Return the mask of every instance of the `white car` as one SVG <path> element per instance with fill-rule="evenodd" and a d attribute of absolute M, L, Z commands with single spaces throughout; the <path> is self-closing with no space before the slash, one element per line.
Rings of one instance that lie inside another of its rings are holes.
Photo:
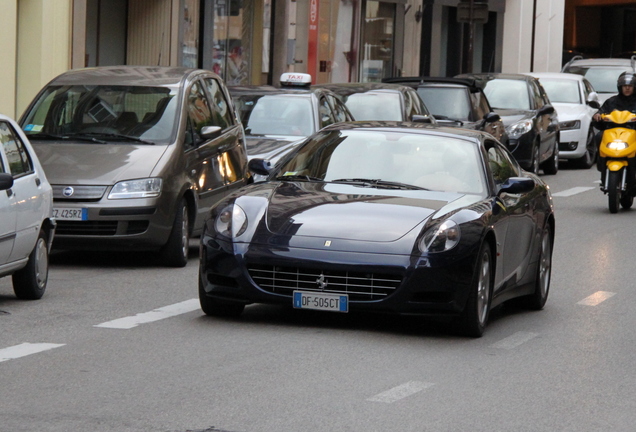
<path fill-rule="evenodd" d="M 56 223 L 53 215 L 52 188 L 29 141 L 15 121 L 0 114 L 0 277 L 11 275 L 15 294 L 20 299 L 36 300 L 42 297 L 46 288 L 48 277 L 48 256 L 55 231 Z"/>
<path fill-rule="evenodd" d="M 592 126 L 592 117 L 600 106 L 598 95 L 588 80 L 581 75 L 566 73 L 531 73 L 530 75 L 538 78 L 558 114 L 560 130 L 559 145 L 559 158 L 568 160 L 577 166 L 583 168 L 590 168 L 595 162 L 597 155 L 597 148 L 594 141 L 595 131 Z"/>
<path fill-rule="evenodd" d="M 607 99 L 617 94 L 617 80 L 621 73 L 626 72 L 631 72 L 635 69 L 636 63 L 636 58 L 631 59 L 623 58 L 598 58 L 584 59 L 579 56 L 575 56 L 562 68 L 561 72 L 578 74 L 587 78 L 598 94 L 600 104 L 604 103 Z"/>

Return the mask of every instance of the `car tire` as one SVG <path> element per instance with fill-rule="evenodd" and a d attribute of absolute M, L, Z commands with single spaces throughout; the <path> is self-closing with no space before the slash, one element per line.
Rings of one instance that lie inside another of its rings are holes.
<path fill-rule="evenodd" d="M 162 247 L 161 254 L 161 259 L 164 265 L 172 267 L 184 267 L 187 265 L 189 252 L 189 225 L 188 208 L 186 204 L 185 199 L 181 199 L 177 209 L 171 232 L 167 243 Z"/>
<path fill-rule="evenodd" d="M 201 309 L 207 315 L 217 317 L 237 317 L 241 315 L 245 307 L 245 304 L 235 303 L 227 303 L 216 300 L 207 296 L 203 288 L 201 280 L 199 278 L 199 297 Z"/>
<path fill-rule="evenodd" d="M 15 272 L 12 276 L 12 282 L 15 295 L 20 299 L 29 300 L 36 300 L 42 298 L 46 289 L 48 278 L 49 261 L 47 235 L 42 229 L 38 237 L 35 245 L 29 256 L 25 267 Z"/>
<path fill-rule="evenodd" d="M 557 174 L 559 167 L 559 157 L 558 138 L 556 142 L 555 142 L 552 154 L 548 160 L 544 163 L 542 167 L 545 174 L 549 175 L 553 175 Z"/>
<path fill-rule="evenodd" d="M 552 262 L 552 233 L 551 228 L 548 224 L 542 231 L 540 242 L 539 258 L 536 278 L 535 283 L 535 291 L 530 295 L 518 298 L 514 303 L 531 310 L 540 310 L 544 307 L 548 297 L 550 285 Z"/>
<path fill-rule="evenodd" d="M 586 150 L 585 154 L 581 157 L 573 161 L 575 166 L 579 168 L 588 169 L 592 167 L 595 163 L 597 154 L 596 145 L 594 141 L 594 133 L 591 128 L 587 135 L 586 146 Z"/>
<path fill-rule="evenodd" d="M 482 336 L 489 318 L 492 292 L 492 256 L 490 247 L 488 243 L 484 242 L 479 252 L 472 283 L 471 283 L 469 296 L 465 307 L 460 317 L 459 325 L 461 333 L 467 336 L 478 338 Z"/>
<path fill-rule="evenodd" d="M 618 213 L 621 199 L 621 193 L 620 186 L 622 170 L 620 171 L 610 171 L 609 173 L 607 193 L 608 193 L 608 204 L 610 213 Z"/>

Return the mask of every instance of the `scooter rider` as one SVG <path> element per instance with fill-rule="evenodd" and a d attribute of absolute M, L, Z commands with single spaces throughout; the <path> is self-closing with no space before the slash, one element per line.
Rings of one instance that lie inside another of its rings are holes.
<path fill-rule="evenodd" d="M 617 83 L 618 95 L 612 97 L 606 100 L 598 111 L 598 112 L 594 114 L 593 119 L 598 124 L 593 125 L 602 131 L 604 128 L 601 119 L 601 114 L 608 114 L 615 110 L 622 111 L 629 111 L 636 112 L 636 95 L 635 91 L 636 81 L 636 74 L 628 72 L 623 72 L 618 78 Z"/>
<path fill-rule="evenodd" d="M 595 137 L 595 142 L 598 150 L 601 142 L 603 132 L 606 128 L 607 124 L 601 119 L 601 114 L 608 114 L 615 110 L 624 111 L 636 112 L 636 74 L 629 72 L 624 72 L 618 77 L 617 83 L 618 95 L 611 97 L 605 101 L 599 110 L 593 116 L 593 126 L 599 131 Z M 604 174 L 604 165 L 599 157 L 597 160 L 597 169 Z"/>

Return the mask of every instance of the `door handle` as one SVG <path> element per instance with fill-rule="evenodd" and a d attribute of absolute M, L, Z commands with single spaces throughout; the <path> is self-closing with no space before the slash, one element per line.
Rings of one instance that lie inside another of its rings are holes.
<path fill-rule="evenodd" d="M 6 193 L 8 197 L 14 196 L 13 195 L 12 189 L 8 189 L 7 188 Z"/>
<path fill-rule="evenodd" d="M 39 186 L 41 185 L 41 181 L 40 179 L 36 177 L 35 180 L 36 186 L 40 187 Z"/>

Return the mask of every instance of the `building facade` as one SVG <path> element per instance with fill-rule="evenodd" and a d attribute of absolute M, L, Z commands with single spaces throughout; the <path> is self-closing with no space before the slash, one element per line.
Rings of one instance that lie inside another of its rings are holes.
<path fill-rule="evenodd" d="M 189 66 L 210 69 L 221 75 L 228 84 L 276 84 L 281 73 L 290 71 L 311 73 L 314 83 L 368 81 L 378 81 L 384 77 L 421 75 L 450 76 L 464 72 L 496 71 L 515 72 L 561 70 L 564 42 L 570 46 L 587 35 L 576 26 L 572 13 L 590 21 L 593 6 L 623 0 L 183 0 L 0 0 L 3 13 L 0 17 L 0 51 L 5 61 L 0 73 L 0 112 L 18 118 L 39 89 L 55 76 L 69 69 L 116 64 Z M 467 20 L 467 6 L 473 11 Z"/>

